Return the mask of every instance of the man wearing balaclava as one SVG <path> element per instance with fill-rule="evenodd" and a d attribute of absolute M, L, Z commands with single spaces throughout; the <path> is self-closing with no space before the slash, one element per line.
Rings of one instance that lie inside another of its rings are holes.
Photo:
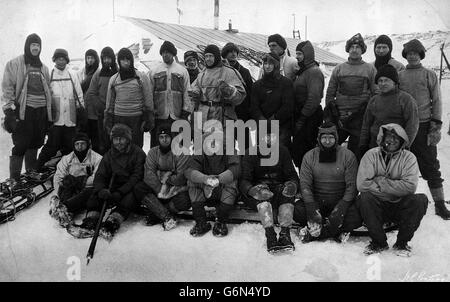
<path fill-rule="evenodd" d="M 177 155 L 172 152 L 171 147 L 172 137 L 171 126 L 162 124 L 157 130 L 156 133 L 158 137 L 159 145 L 154 147 L 148 152 L 144 169 L 144 179 L 135 187 L 134 192 L 138 202 L 139 202 L 148 210 L 147 225 L 161 224 L 166 231 L 173 229 L 178 224 L 175 216 L 178 212 L 188 210 L 191 206 L 190 198 L 188 193 L 187 182 L 184 173 L 188 165 L 189 156 L 183 154 Z"/>
<path fill-rule="evenodd" d="M 7 132 L 12 134 L 13 147 L 11 153 L 9 165 L 10 178 L 16 181 L 19 180 L 24 159 L 25 157 L 25 170 L 30 171 L 36 169 L 36 158 L 38 149 L 42 147 L 49 124 L 53 121 L 52 112 L 52 101 L 50 89 L 50 76 L 48 67 L 43 64 L 40 59 L 42 44 L 40 37 L 36 34 L 31 34 L 26 38 L 24 49 L 24 54 L 17 57 L 8 62 L 5 67 L 2 83 L 2 108 L 5 116 L 2 125 Z"/>
<path fill-rule="evenodd" d="M 233 68 L 222 64 L 220 49 L 215 45 L 207 45 L 204 51 L 205 61 L 206 68 L 198 75 L 197 80 L 193 83 L 191 96 L 194 102 L 199 101 L 199 106 L 198 110 L 202 115 L 202 126 L 205 121 L 213 119 L 220 121 L 224 126 L 226 120 L 236 120 L 237 118 L 235 110 L 235 106 L 241 104 L 246 95 L 245 89 L 243 83 Z"/>
<path fill-rule="evenodd" d="M 264 74 L 262 79 L 258 80 L 253 84 L 250 109 L 251 117 L 256 121 L 266 121 L 269 123 L 273 120 L 279 120 L 279 142 L 289 149 L 291 145 L 292 123 L 294 108 L 294 93 L 292 81 L 286 77 L 280 74 L 280 60 L 279 56 L 273 53 L 268 53 L 263 56 L 263 64 Z"/>
<path fill-rule="evenodd" d="M 87 105 L 89 118 L 97 121 L 97 134 L 91 132 L 92 149 L 102 155 L 109 149 L 109 134 L 105 129 L 103 124 L 105 107 L 109 81 L 112 76 L 117 73 L 116 57 L 112 48 L 107 46 L 101 50 L 101 61 L 102 67 L 93 74 L 90 86 L 86 94 L 85 101 Z M 89 108 L 93 108 L 91 112 L 89 112 Z"/>
<path fill-rule="evenodd" d="M 158 145 L 158 138 L 156 132 L 156 128 L 164 124 L 171 126 L 174 121 L 180 119 L 187 120 L 191 114 L 194 107 L 188 94 L 190 87 L 190 81 L 189 74 L 185 67 L 174 61 L 177 54 L 177 50 L 171 41 L 164 41 L 160 49 L 160 54 L 163 61 L 150 70 L 148 75 L 150 80 L 151 90 L 155 108 L 155 127 L 151 134 L 151 147 Z"/>
<path fill-rule="evenodd" d="M 111 77 L 108 86 L 104 119 L 104 126 L 107 132 L 111 131 L 114 124 L 121 123 L 127 125 L 132 129 L 133 143 L 142 148 L 143 144 L 144 132 L 149 132 L 154 128 L 155 120 L 155 113 L 153 99 L 150 82 L 148 76 L 144 73 L 135 69 L 133 53 L 127 48 L 121 48 L 117 56 L 117 62 L 119 66 L 119 71 Z"/>
<path fill-rule="evenodd" d="M 348 61 L 340 64 L 335 67 L 332 72 L 326 93 L 326 107 L 337 107 L 337 116 L 332 115 L 325 109 L 324 120 L 329 121 L 333 121 L 337 118 L 339 138 L 338 144 L 342 143 L 348 139 L 348 148 L 356 155 L 359 151 L 358 149 L 361 125 L 367 104 L 369 100 L 376 92 L 375 77 L 376 73 L 376 69 L 373 65 L 363 61 L 362 56 L 365 52 L 367 47 L 362 36 L 358 33 L 349 39 L 346 43 L 345 49 L 349 54 Z"/>
<path fill-rule="evenodd" d="M 354 229 L 361 226 L 361 219 L 357 209 L 353 203 L 357 195 L 356 186 L 356 179 L 358 163 L 354 154 L 346 148 L 338 144 L 338 133 L 335 125 L 326 121 L 319 129 L 317 140 L 319 145 L 305 154 L 300 170 L 300 185 L 301 199 L 295 203 L 294 220 L 302 226 L 306 226 L 303 241 L 307 242 L 318 239 L 335 238 L 343 239 Z"/>
<path fill-rule="evenodd" d="M 415 194 L 419 179 L 419 168 L 416 158 L 413 153 L 405 149 L 410 143 L 408 136 L 403 128 L 399 124 L 391 123 L 380 126 L 377 140 L 378 146 L 367 151 L 361 160 L 357 175 L 357 189 L 361 193 L 357 202 L 364 222 L 368 230 L 371 241 L 365 248 L 364 253 L 368 255 L 381 252 L 389 248 L 386 235 L 383 229 L 383 222 L 395 222 L 399 228 L 396 241 L 392 248 L 398 256 L 411 256 L 411 247 L 407 244 L 412 238 L 426 212 L 429 200 L 425 194 Z"/>
<path fill-rule="evenodd" d="M 86 208 L 86 203 L 93 191 L 93 182 L 96 171 L 97 172 L 102 156 L 91 149 L 89 137 L 84 133 L 78 132 L 73 139 L 73 151 L 67 155 L 63 156 L 57 165 L 56 171 L 53 179 L 55 195 L 52 196 L 50 203 L 50 215 L 58 221 L 61 226 L 66 227 L 72 221 L 73 216 Z"/>
<path fill-rule="evenodd" d="M 405 66 L 400 62 L 396 60 L 391 56 L 392 52 L 392 40 L 386 35 L 381 35 L 376 38 L 374 44 L 374 48 L 375 60 L 372 64 L 374 65 L 377 70 L 384 65 L 388 64 L 392 66 L 399 72 L 405 69 Z"/>

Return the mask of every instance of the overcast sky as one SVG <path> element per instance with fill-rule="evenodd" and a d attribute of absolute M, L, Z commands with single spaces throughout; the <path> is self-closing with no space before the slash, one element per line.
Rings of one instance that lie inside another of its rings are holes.
<path fill-rule="evenodd" d="M 420 32 L 432 30 L 450 30 L 450 1 L 446 0 L 275 0 L 220 0 L 220 29 L 228 28 L 228 20 L 232 18 L 233 26 L 243 32 L 252 32 L 268 34 L 277 33 L 291 37 L 293 26 L 293 14 L 296 13 L 296 28 L 300 30 L 302 40 L 305 36 L 305 16 L 308 17 L 308 39 L 315 42 L 347 39 L 359 31 L 362 35 Z M 33 32 L 39 33 L 43 40 L 43 54 L 50 53 L 54 50 L 46 49 L 45 45 L 68 48 L 103 24 L 112 21 L 114 4 L 115 15 L 120 15 L 147 18 L 158 21 L 178 23 L 177 0 L 14 0 L 16 1 L 0 0 L 0 19 L 2 23 L 0 30 L 0 59 L 11 58 L 11 51 L 16 55 L 23 53 L 24 41 L 27 35 Z M 213 18 L 214 0 L 179 0 L 179 7 L 182 12 L 180 24 L 212 28 L 214 23 Z M 126 35 L 126 32 L 117 32 L 117 35 Z"/>

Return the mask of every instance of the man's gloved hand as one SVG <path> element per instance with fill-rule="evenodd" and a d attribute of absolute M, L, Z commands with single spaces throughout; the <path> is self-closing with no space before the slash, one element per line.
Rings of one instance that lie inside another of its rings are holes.
<path fill-rule="evenodd" d="M 111 192 L 107 189 L 101 189 L 98 193 L 98 197 L 102 200 L 109 200 L 113 197 L 112 196 Z"/>
<path fill-rule="evenodd" d="M 331 236 L 335 236 L 338 232 L 340 227 L 341 227 L 344 220 L 345 215 L 350 204 L 351 203 L 347 201 L 341 200 L 338 201 L 338 202 L 331 213 L 328 218 L 328 229 L 330 233 Z"/>
<path fill-rule="evenodd" d="M 17 127 L 18 121 L 16 118 L 16 116 L 15 111 L 10 108 L 9 108 L 4 111 L 4 119 L 2 124 L 4 129 L 9 133 L 14 133 Z"/>
<path fill-rule="evenodd" d="M 441 133 L 442 121 L 434 120 L 434 119 L 430 121 L 430 125 L 427 137 L 427 144 L 433 146 L 435 146 L 440 142 L 441 138 Z"/>
<path fill-rule="evenodd" d="M 141 125 L 141 131 L 144 132 L 149 132 L 154 128 L 155 124 L 155 120 L 154 113 L 150 111 L 144 111 L 143 116 L 143 121 Z"/>
<path fill-rule="evenodd" d="M 259 184 L 252 187 L 248 190 L 247 194 L 256 200 L 261 201 L 266 201 L 272 198 L 274 194 L 270 190 L 267 184 Z"/>
<path fill-rule="evenodd" d="M 190 112 L 183 110 L 182 109 L 180 116 L 181 119 L 188 120 L 188 119 L 191 114 Z"/>
<path fill-rule="evenodd" d="M 230 85 L 223 80 L 221 80 L 219 81 L 219 85 L 218 87 L 222 96 L 226 99 L 228 99 L 230 98 L 236 93 L 237 89 L 233 86 Z"/>
<path fill-rule="evenodd" d="M 319 237 L 321 232 L 322 226 L 322 217 L 317 207 L 315 202 L 311 203 L 305 203 L 305 205 L 307 216 L 307 223 L 309 231 L 312 237 Z"/>
<path fill-rule="evenodd" d="M 290 198 L 295 196 L 297 192 L 297 185 L 295 181 L 286 181 L 283 186 L 283 188 L 282 195 L 286 197 Z"/>

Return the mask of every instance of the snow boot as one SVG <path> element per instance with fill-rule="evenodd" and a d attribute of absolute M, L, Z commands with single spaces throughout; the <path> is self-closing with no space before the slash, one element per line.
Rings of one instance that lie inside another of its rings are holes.
<path fill-rule="evenodd" d="M 407 243 L 399 242 L 397 241 L 393 246 L 394 251 L 397 256 L 406 257 L 410 257 L 412 253 L 412 249 L 411 248 Z"/>
<path fill-rule="evenodd" d="M 367 255 L 371 255 L 377 253 L 381 253 L 381 252 L 389 249 L 389 247 L 387 243 L 385 243 L 381 245 L 372 241 L 365 247 L 364 254 Z"/>
<path fill-rule="evenodd" d="M 444 198 L 444 194 L 443 187 L 438 187 L 440 188 L 430 188 L 430 191 L 433 199 L 435 203 L 435 214 L 439 216 L 445 220 L 450 220 L 450 211 L 446 208 Z"/>
<path fill-rule="evenodd" d="M 196 221 L 195 226 L 190 230 L 190 234 L 194 237 L 198 237 L 202 236 L 211 230 L 211 224 L 205 221 Z"/>
<path fill-rule="evenodd" d="M 219 220 L 217 220 L 214 225 L 213 230 L 213 235 L 217 237 L 223 237 L 227 235 L 228 233 L 228 228 L 226 224 L 227 223 L 222 222 Z"/>
<path fill-rule="evenodd" d="M 84 218 L 81 225 L 76 225 L 72 223 L 69 224 L 66 228 L 67 232 L 76 238 L 90 238 L 94 236 L 95 230 L 99 217 L 99 212 L 93 211 L 95 212 L 89 212 L 86 218 Z"/>
<path fill-rule="evenodd" d="M 291 239 L 290 234 L 290 228 L 288 227 L 281 227 L 281 230 L 279 234 L 278 243 L 278 250 L 281 251 L 294 251 L 295 249 L 295 247 Z"/>
<path fill-rule="evenodd" d="M 21 156 L 14 155 L 10 156 L 9 170 L 10 172 L 10 178 L 16 181 L 16 182 L 19 181 L 21 173 L 23 162 L 24 156 Z"/>
<path fill-rule="evenodd" d="M 37 162 L 37 155 L 38 149 L 27 149 L 24 158 L 25 164 L 25 168 L 27 172 L 30 172 L 36 170 Z"/>
<path fill-rule="evenodd" d="M 273 226 L 265 228 L 265 232 L 267 243 L 267 250 L 269 253 L 273 253 L 277 252 L 279 247 L 278 244 L 277 235 L 275 231 Z"/>
<path fill-rule="evenodd" d="M 69 212 L 66 206 L 61 202 L 57 196 L 53 196 L 50 201 L 50 209 L 49 213 L 51 217 L 57 220 L 61 226 L 65 228 L 72 222 L 73 218 L 73 214 Z"/>
<path fill-rule="evenodd" d="M 105 240 L 109 241 L 113 240 L 112 239 L 119 229 L 121 224 L 124 220 L 123 216 L 117 212 L 112 212 L 107 219 L 103 224 L 100 230 L 100 236 L 104 238 Z"/>

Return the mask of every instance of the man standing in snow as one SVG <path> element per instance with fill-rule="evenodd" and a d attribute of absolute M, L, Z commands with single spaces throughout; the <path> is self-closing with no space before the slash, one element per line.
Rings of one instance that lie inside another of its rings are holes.
<path fill-rule="evenodd" d="M 417 158 L 419 168 L 423 178 L 427 180 L 430 191 L 435 204 L 435 213 L 445 220 L 450 220 L 450 212 L 445 205 L 444 193 L 439 161 L 437 157 L 437 145 L 441 138 L 442 116 L 442 106 L 441 93 L 438 79 L 435 72 L 422 66 L 421 62 L 425 57 L 426 50 L 419 40 L 415 39 L 405 44 L 402 52 L 402 56 L 407 59 L 408 63 L 405 70 L 399 73 L 400 89 L 412 95 L 416 102 L 418 107 L 419 119 L 419 128 L 414 141 L 411 146 L 411 150 Z"/>
<path fill-rule="evenodd" d="M 190 230 L 190 234 L 195 237 L 204 235 L 211 229 L 211 225 L 207 221 L 206 211 L 204 207 L 207 201 L 220 201 L 217 210 L 217 218 L 213 230 L 213 235 L 221 237 L 228 235 L 228 228 L 226 224 L 226 220 L 235 203 L 238 192 L 237 182 L 240 174 L 240 159 L 238 155 L 225 155 L 225 148 L 223 140 L 214 139 L 209 140 L 208 136 L 223 136 L 223 132 L 215 128 L 214 131 L 206 134 L 203 144 L 206 147 L 205 154 L 192 156 L 185 174 L 188 181 L 189 194 L 192 204 L 192 209 L 195 222 L 195 226 Z"/>
<path fill-rule="evenodd" d="M 76 109 L 81 106 L 84 107 L 83 94 L 77 75 L 71 73 L 67 64 L 70 62 L 67 50 L 63 49 L 56 49 L 52 59 L 55 64 L 55 66 L 51 72 L 50 81 L 50 86 L 52 97 L 53 116 L 54 124 L 50 127 L 47 141 L 39 155 L 36 170 L 39 172 L 43 170 L 45 163 L 49 160 L 60 150 L 63 156 L 69 154 L 73 148 L 72 140 L 77 130 L 77 113 Z"/>
<path fill-rule="evenodd" d="M 177 54 L 177 50 L 173 44 L 165 40 L 160 49 L 160 55 L 162 56 L 163 62 L 159 64 L 149 72 L 149 76 L 155 109 L 156 116 L 155 127 L 151 134 L 151 147 L 158 146 L 158 138 L 156 132 L 157 127 L 164 124 L 171 126 L 174 121 L 180 119 L 188 119 L 193 109 L 188 92 L 190 89 L 190 79 L 189 74 L 185 67 L 176 62 L 174 58 Z"/>
<path fill-rule="evenodd" d="M 8 62 L 5 67 L 2 83 L 2 94 L 1 99 L 3 104 L 4 120 L 2 125 L 6 131 L 12 135 L 13 146 L 10 158 L 9 167 L 10 178 L 16 181 L 19 180 L 24 159 L 25 157 L 25 167 L 28 172 L 36 168 L 36 158 L 38 149 L 43 145 L 48 126 L 52 120 L 52 101 L 50 89 L 50 76 L 48 68 L 41 61 L 39 57 L 41 51 L 42 43 L 40 37 L 36 34 L 31 34 L 26 38 L 24 49 L 24 54 Z"/>
<path fill-rule="evenodd" d="M 242 162 L 240 185 L 240 191 L 244 196 L 246 204 L 258 211 L 261 219 L 261 223 L 264 227 L 267 241 L 267 250 L 271 253 L 283 250 L 294 250 L 295 248 L 290 236 L 290 230 L 293 220 L 294 204 L 298 186 L 299 179 L 292 162 L 288 149 L 284 145 L 279 145 L 279 160 L 274 166 L 266 166 L 261 164 L 261 159 L 270 157 L 259 154 L 255 155 L 245 155 Z M 278 221 L 281 227 L 278 240 L 274 227 L 274 216 L 273 209 L 278 213 Z M 275 134 L 268 134 L 265 139 L 268 146 L 276 143 L 277 138 Z"/>
<path fill-rule="evenodd" d="M 177 212 L 189 210 L 191 203 L 189 197 L 186 179 L 184 173 L 188 166 L 189 156 L 183 154 L 175 155 L 171 150 L 172 135 L 170 125 L 163 124 L 158 127 L 156 132 L 159 142 L 159 146 L 154 147 L 148 152 L 145 164 L 144 179 L 135 187 L 134 192 L 137 199 L 150 212 L 147 218 L 147 225 L 153 225 L 158 223 L 162 223 L 164 230 L 170 230 L 176 227 L 177 222 L 174 216 Z"/>
<path fill-rule="evenodd" d="M 307 242 L 317 239 L 338 238 L 341 233 L 348 233 L 361 226 L 361 219 L 354 202 L 357 193 L 356 188 L 356 178 L 358 166 L 357 160 L 352 152 L 338 144 L 338 133 L 335 125 L 326 121 L 319 129 L 317 140 L 318 146 L 306 153 L 303 159 L 300 171 L 300 179 L 301 199 L 295 203 L 294 219 L 302 226 L 308 226 L 307 232 L 302 241 Z"/>
<path fill-rule="evenodd" d="M 57 220 L 61 226 L 66 227 L 72 220 L 74 214 L 86 208 L 86 203 L 93 191 L 93 181 L 102 157 L 90 148 L 90 138 L 85 134 L 80 132 L 76 134 L 73 140 L 73 152 L 62 157 L 58 163 L 56 171 L 53 178 L 55 195 L 52 196 L 50 203 L 50 215 Z"/>
<path fill-rule="evenodd" d="M 325 120 L 332 121 L 337 118 L 339 125 L 339 144 L 343 143 L 349 137 L 348 148 L 357 156 L 359 152 L 359 143 L 360 131 L 365 110 L 370 97 L 374 95 L 376 87 L 374 81 L 376 73 L 375 67 L 371 64 L 367 63 L 362 60 L 362 56 L 365 52 L 367 47 L 360 33 L 347 40 L 345 49 L 349 54 L 348 61 L 338 65 L 334 68 L 330 79 L 326 94 L 326 107 L 337 107 L 338 113 L 336 117 L 325 114 Z"/>
<path fill-rule="evenodd" d="M 409 256 L 412 248 L 407 244 L 412 238 L 427 210 L 428 198 L 423 194 L 415 194 L 418 182 L 418 166 L 416 158 L 413 153 L 404 148 L 409 144 L 409 139 L 404 129 L 399 124 L 391 123 L 380 127 L 377 140 L 379 147 L 373 148 L 366 152 L 361 160 L 357 177 L 357 188 L 361 194 L 358 201 L 361 214 L 372 241 L 365 249 L 365 254 L 377 253 L 388 249 L 387 238 L 383 228 L 383 222 L 393 222 L 398 223 L 399 229 L 396 242 L 393 247 L 399 256 Z"/>
<path fill-rule="evenodd" d="M 97 146 L 93 141 L 93 150 L 103 155 L 109 148 L 109 135 L 106 131 L 103 124 L 105 107 L 109 81 L 112 76 L 117 73 L 116 57 L 112 48 L 106 47 L 101 50 L 101 58 L 102 68 L 94 73 L 89 88 L 85 97 L 85 101 L 88 105 L 86 106 L 93 109 L 93 113 L 92 118 L 97 120 L 98 138 L 98 142 Z M 89 115 L 89 108 L 88 113 Z"/>
<path fill-rule="evenodd" d="M 150 132 L 154 127 L 154 106 L 150 83 L 149 79 L 146 74 L 135 69 L 133 55 L 128 48 L 122 48 L 119 52 L 117 58 L 119 66 L 119 72 L 112 76 L 110 79 L 107 92 L 105 113 L 104 120 L 104 127 L 109 134 L 113 126 L 118 123 L 124 124 L 132 129 L 133 143 L 142 148 L 144 132 Z"/>
<path fill-rule="evenodd" d="M 122 222 L 127 219 L 131 212 L 138 209 L 138 204 L 136 201 L 133 190 L 137 183 L 143 179 L 144 170 L 145 154 L 143 150 L 138 146 L 132 143 L 132 132 L 130 128 L 123 124 L 115 124 L 111 131 L 111 136 L 112 146 L 103 157 L 101 161 L 93 183 L 95 191 L 87 203 L 87 213 L 82 225 L 82 229 L 94 230 L 100 215 L 100 211 L 104 202 L 108 202 L 110 207 L 115 207 L 102 226 L 100 234 L 107 239 L 111 239 L 118 230 Z M 111 187 L 108 186 L 112 179 Z"/>
<path fill-rule="evenodd" d="M 300 69 L 294 82 L 294 124 L 294 132 L 292 148 L 292 155 L 295 165 L 300 168 L 304 154 L 315 147 L 318 129 L 322 122 L 323 116 L 323 111 L 321 105 L 321 100 L 323 96 L 324 82 L 324 76 L 315 59 L 314 49 L 310 41 L 303 41 L 297 45 L 296 52 L 297 61 Z"/>

